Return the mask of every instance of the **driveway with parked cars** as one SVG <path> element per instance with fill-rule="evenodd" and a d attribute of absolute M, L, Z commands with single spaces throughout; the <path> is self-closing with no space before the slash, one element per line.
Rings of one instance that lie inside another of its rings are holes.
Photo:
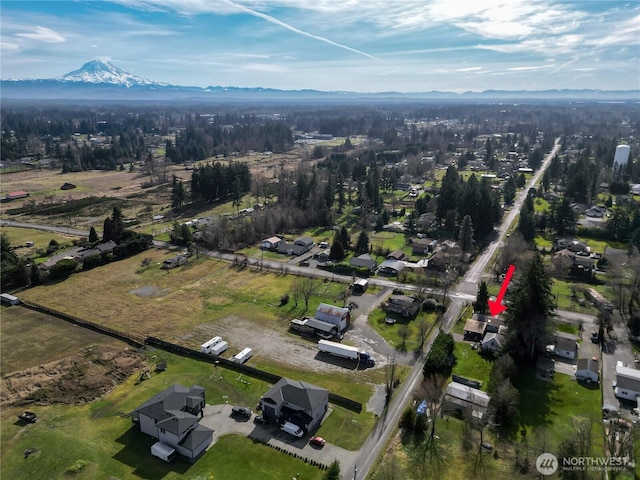
<path fill-rule="evenodd" d="M 222 404 L 205 406 L 203 418 L 200 420 L 200 424 L 212 429 L 214 433 L 212 446 L 221 437 L 228 434 L 240 434 L 270 445 L 279 447 L 287 451 L 321 463 L 328 466 L 336 459 L 343 465 L 351 465 L 357 457 L 358 451 L 350 451 L 333 445 L 328 442 L 323 446 L 311 445 L 308 441 L 314 436 L 314 432 L 307 433 L 301 438 L 297 438 L 280 430 L 279 424 L 261 424 L 254 421 L 256 414 L 252 412 L 251 418 L 232 413 L 232 405 Z M 330 407 L 328 415 L 332 413 Z"/>

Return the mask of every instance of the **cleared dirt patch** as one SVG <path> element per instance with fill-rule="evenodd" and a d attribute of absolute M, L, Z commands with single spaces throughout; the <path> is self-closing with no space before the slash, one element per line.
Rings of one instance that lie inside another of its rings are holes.
<path fill-rule="evenodd" d="M 123 350 L 110 347 L 94 345 L 83 349 L 79 352 L 63 358 L 5 376 L 1 379 L 0 402 L 1 406 L 39 404 L 82 404 L 101 397 L 109 392 L 119 383 L 138 370 L 145 370 L 147 366 L 143 355 L 133 350 Z"/>

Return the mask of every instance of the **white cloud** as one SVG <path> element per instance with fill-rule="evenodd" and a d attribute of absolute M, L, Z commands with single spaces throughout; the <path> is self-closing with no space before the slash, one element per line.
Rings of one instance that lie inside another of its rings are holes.
<path fill-rule="evenodd" d="M 34 33 L 19 33 L 15 34 L 16 36 L 41 41 L 47 43 L 59 43 L 66 42 L 66 38 L 57 32 L 51 29 L 45 27 L 37 26 L 36 25 Z"/>
<path fill-rule="evenodd" d="M 457 72 L 465 72 L 478 71 L 483 69 L 483 67 L 466 67 L 468 68 L 462 68 L 454 70 Z"/>
<path fill-rule="evenodd" d="M 20 45 L 16 43 L 2 41 L 1 43 L 0 41 L 0 51 L 5 50 L 18 50 L 20 47 Z"/>

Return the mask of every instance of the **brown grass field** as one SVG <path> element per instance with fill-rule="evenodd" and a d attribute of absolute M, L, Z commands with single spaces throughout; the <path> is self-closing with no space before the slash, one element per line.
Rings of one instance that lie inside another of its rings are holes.
<path fill-rule="evenodd" d="M 0 374 L 4 376 L 11 373 L 40 365 L 52 360 L 56 360 L 78 351 L 87 346 L 98 344 L 122 349 L 129 346 L 125 343 L 120 341 L 71 324 L 65 321 L 21 307 L 1 307 L 0 312 L 1 317 L 0 328 Z"/>

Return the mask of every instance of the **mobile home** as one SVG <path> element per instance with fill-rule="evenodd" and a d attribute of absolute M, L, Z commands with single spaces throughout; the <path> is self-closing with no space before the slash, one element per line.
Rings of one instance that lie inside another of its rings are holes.
<path fill-rule="evenodd" d="M 247 361 L 252 355 L 252 349 L 247 347 L 248 348 L 245 348 L 240 352 L 234 356 L 232 360 L 237 363 L 241 364 Z"/>

